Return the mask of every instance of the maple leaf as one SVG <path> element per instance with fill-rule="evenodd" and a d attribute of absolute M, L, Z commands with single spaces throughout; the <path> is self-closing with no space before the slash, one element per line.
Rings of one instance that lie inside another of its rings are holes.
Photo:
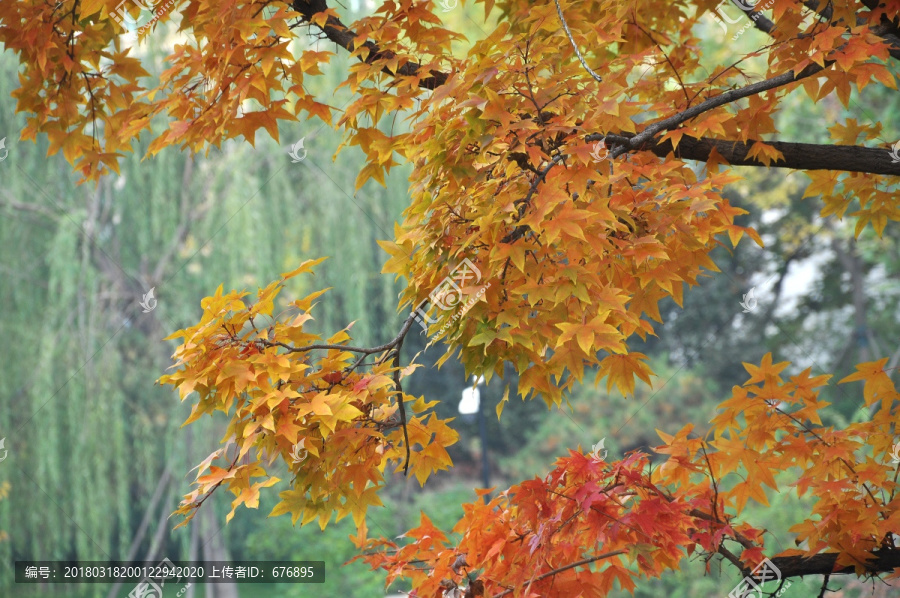
<path fill-rule="evenodd" d="M 646 383 L 651 384 L 650 376 L 652 372 L 648 366 L 640 361 L 647 359 L 646 355 L 639 353 L 632 353 L 625 355 L 612 355 L 602 359 L 598 372 L 598 379 L 603 376 L 607 376 L 607 390 L 611 389 L 614 383 L 623 395 L 634 395 L 634 381 L 635 375 Z"/>

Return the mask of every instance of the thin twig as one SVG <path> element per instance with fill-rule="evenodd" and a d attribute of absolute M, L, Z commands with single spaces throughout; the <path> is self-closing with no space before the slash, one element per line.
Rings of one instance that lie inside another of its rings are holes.
<path fill-rule="evenodd" d="M 593 78 L 599 82 L 602 82 L 602 78 L 588 66 L 575 41 L 570 31 L 561 9 L 560 0 L 555 0 L 557 11 L 566 34 L 569 39 L 574 50 L 583 67 Z"/>
<path fill-rule="evenodd" d="M 402 346 L 403 338 L 401 337 L 395 350 L 394 365 L 395 370 L 393 374 L 396 390 L 398 394 L 398 405 L 400 414 L 400 418 L 404 436 L 404 441 L 406 452 L 406 459 L 404 465 L 404 475 L 408 475 L 408 471 L 411 455 L 411 449 L 408 436 L 407 419 L 404 403 L 402 386 L 400 380 L 400 371 L 399 367 L 400 361 L 400 355 Z"/>
<path fill-rule="evenodd" d="M 792 83 L 817 74 L 832 65 L 834 60 L 826 60 L 824 66 L 813 63 L 796 73 L 792 70 L 759 82 L 740 88 L 727 91 L 679 113 L 650 125 L 640 133 L 630 138 L 628 144 L 631 149 L 638 149 L 658 133 L 665 130 L 670 130 L 686 121 L 717 107 Z M 626 152 L 628 148 L 621 148 L 611 154 L 614 158 Z"/>
<path fill-rule="evenodd" d="M 620 549 L 581 560 L 548 572 L 541 575 L 533 579 L 530 583 L 535 583 L 564 571 L 600 560 L 626 553 L 628 551 Z M 493 596 L 493 598 L 500 598 L 514 592 L 514 589 L 508 589 L 501 593 Z"/>
<path fill-rule="evenodd" d="M 373 348 L 356 347 L 338 344 L 316 344 L 299 347 L 295 347 L 279 341 L 270 341 L 261 339 L 258 342 L 268 347 L 277 346 L 284 348 L 289 352 L 305 352 L 313 350 L 338 350 L 364 354 L 367 355 L 378 353 L 392 349 L 400 343 L 408 332 L 415 318 L 415 311 L 407 319 L 397 336 L 391 341 L 385 344 Z"/>
<path fill-rule="evenodd" d="M 521 202 L 519 209 L 519 221 L 523 217 L 532 198 L 539 184 L 543 182 L 550 171 L 555 165 L 565 158 L 565 154 L 557 154 L 547 165 L 534 180 L 525 198 Z M 500 242 L 503 243 L 511 243 L 524 236 L 528 228 L 528 225 L 519 225 L 512 231 L 505 236 Z"/>

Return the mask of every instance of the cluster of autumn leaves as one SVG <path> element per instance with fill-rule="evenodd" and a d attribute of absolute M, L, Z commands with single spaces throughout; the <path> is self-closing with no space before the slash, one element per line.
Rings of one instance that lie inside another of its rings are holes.
<path fill-rule="evenodd" d="M 217 294 L 202 301 L 203 317 L 197 325 L 172 335 L 184 341 L 176 353 L 176 371 L 160 380 L 177 387 L 183 399 L 196 392 L 199 398 L 187 423 L 216 410 L 228 413 L 227 443 L 201 463 L 194 488 L 177 511 L 188 521 L 206 498 L 222 485 L 235 496 L 229 520 L 238 506 L 258 507 L 260 491 L 280 481 L 265 470 L 278 458 L 290 465 L 291 481 L 271 515 L 290 514 L 293 521 L 327 523 L 351 514 L 359 530 L 353 538 L 369 563 L 386 571 L 388 582 L 407 577 L 421 597 L 456 591 L 463 595 L 565 595 L 602 596 L 615 584 L 633 590 L 637 579 L 677 569 L 686 554 L 737 554 L 748 569 L 771 554 L 765 531 L 741 519 L 749 499 L 768 506 L 767 492 L 781 492 L 775 477 L 785 470 L 797 471 L 796 493 L 811 498 L 813 516 L 790 529 L 805 548 L 781 551 L 779 557 L 836 552 L 836 567 L 857 567 L 862 574 L 868 554 L 889 545 L 900 518 L 900 497 L 891 455 L 900 397 L 885 369 L 887 360 L 863 364 L 841 383 L 863 381 L 861 409 L 871 410 L 871 417 L 840 430 L 822 425 L 820 412 L 829 405 L 817 395 L 830 376 L 811 376 L 810 369 L 786 379 L 781 375 L 789 363 L 774 363 L 768 354 L 759 365 L 745 364 L 750 378 L 719 406 L 709 439 L 693 437 L 689 425 L 673 436 L 660 433 L 664 443 L 655 451 L 667 459 L 653 468 L 648 455 L 637 451 L 611 462 L 574 450 L 557 461 L 549 475 L 518 483 L 486 503 L 479 500 L 463 506 L 465 514 L 448 535 L 423 515 L 421 524 L 405 534 L 403 542 L 367 538 L 366 508 L 381 504 L 378 495 L 388 468 L 400 473 L 407 462 L 405 437 L 397 415 L 401 397 L 411 416 L 406 424 L 411 453 L 408 468 L 423 484 L 431 472 L 451 466 L 445 448 L 457 440 L 454 430 L 428 410 L 436 404 L 398 392 L 397 382 L 415 367 L 395 368 L 386 351 L 364 365 L 365 352 L 350 345 L 346 329 L 326 340 L 303 329 L 319 292 L 289 303 L 288 314 L 273 318 L 276 297 L 290 278 L 311 270 L 321 260 L 309 261 L 259 292 L 255 302 L 246 302 L 244 293 Z M 296 458 L 298 442 L 308 452 L 301 461 Z"/>
<path fill-rule="evenodd" d="M 272 318 L 275 300 L 286 281 L 310 269 L 322 260 L 309 261 L 258 292 L 257 301 L 247 305 L 244 292 L 221 293 L 202 301 L 203 317 L 197 325 L 168 337 L 184 339 L 175 354 L 177 371 L 160 379 L 178 388 L 183 399 L 197 392 L 198 398 L 186 423 L 220 410 L 231 417 L 225 436 L 228 441 L 199 466 L 195 490 L 186 496 L 177 513 L 184 515 L 183 526 L 219 485 L 235 495 L 228 521 L 238 506 L 258 507 L 260 490 L 280 481 L 265 470 L 280 457 L 292 470 L 291 488 L 281 493 L 281 500 L 271 514 L 288 513 L 305 524 L 317 518 L 323 528 L 334 514 L 338 520 L 350 514 L 363 530 L 367 506 L 381 504 L 378 495 L 386 466 L 400 464 L 423 483 L 431 472 L 451 465 L 445 447 L 455 443 L 457 435 L 444 420 L 423 413 L 435 404 L 403 394 L 402 398 L 411 417 L 402 422 L 397 415 L 400 398 L 394 384 L 415 368 L 398 371 L 386 353 L 371 356 L 374 363 L 361 368 L 363 360 L 345 344 L 350 337 L 344 330 L 325 340 L 303 328 L 312 317 L 309 312 L 319 292 L 291 302 L 285 319 Z"/>

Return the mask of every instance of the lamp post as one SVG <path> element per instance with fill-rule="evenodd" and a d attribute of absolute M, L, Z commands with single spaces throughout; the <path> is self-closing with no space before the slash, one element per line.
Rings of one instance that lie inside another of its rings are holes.
<path fill-rule="evenodd" d="M 480 400 L 480 393 L 478 389 L 479 385 L 483 384 L 485 380 L 483 376 L 478 377 L 473 376 L 474 386 L 465 388 L 462 393 L 462 398 L 459 405 L 459 412 L 463 416 L 464 420 L 471 421 L 473 415 L 477 414 L 480 436 L 481 446 L 482 472 L 483 488 L 490 488 L 489 475 L 489 467 L 487 455 L 487 439 L 486 422 L 483 405 Z M 485 494 L 484 501 L 488 502 L 490 496 Z"/>

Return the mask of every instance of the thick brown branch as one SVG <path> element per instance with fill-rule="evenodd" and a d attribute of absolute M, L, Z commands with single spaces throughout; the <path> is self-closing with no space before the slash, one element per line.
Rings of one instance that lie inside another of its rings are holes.
<path fill-rule="evenodd" d="M 610 135 L 594 134 L 587 137 L 587 141 L 597 141 L 606 137 L 614 141 L 612 159 L 631 150 L 646 150 L 664 158 L 674 150 L 670 141 L 661 143 L 653 138 L 659 133 L 676 128 L 683 123 L 714 108 L 816 75 L 832 64 L 826 61 L 825 68 L 813 63 L 797 74 L 790 71 L 763 81 L 722 93 L 684 111 L 649 126 L 637 135 Z M 831 170 L 890 175 L 900 175 L 900 163 L 892 161 L 888 150 L 855 146 L 823 145 L 772 141 L 767 143 L 782 153 L 783 159 L 771 162 L 769 166 L 799 170 Z M 703 138 L 683 137 L 673 155 L 679 158 L 708 162 L 714 149 L 730 165 L 765 166 L 761 161 L 748 155 L 754 141 L 744 142 Z M 330 16 L 321 28 L 327 38 L 351 52 L 357 48 L 355 41 L 356 35 L 337 18 Z M 311 24 L 312 17 L 328 8 L 326 0 L 293 0 L 293 7 Z M 432 89 L 446 82 L 447 74 L 432 70 L 430 76 L 420 81 L 419 86 Z M 416 76 L 422 67 L 414 62 L 407 62 L 394 73 L 384 69 L 389 75 Z M 370 53 L 364 60 L 369 63 L 390 54 L 371 42 L 364 42 Z M 770 33 L 774 24 L 760 20 L 761 15 L 749 15 L 758 27 Z M 525 233 L 526 227 L 518 226 L 502 242 L 513 242 Z M 536 180 L 529 197 L 557 161 L 553 160 Z M 888 31 L 892 24 L 884 23 L 880 26 Z"/>
<path fill-rule="evenodd" d="M 739 7 L 752 22 L 757 29 L 771 36 L 774 36 L 775 23 L 760 12 L 757 11 L 741 0 L 736 0 L 735 4 Z M 754 6 L 759 3 L 757 1 Z"/>
<path fill-rule="evenodd" d="M 780 570 L 783 579 L 808 575 L 854 574 L 854 566 L 848 566 L 835 569 L 835 565 L 837 557 L 837 553 L 826 553 L 808 557 L 799 556 L 777 557 L 770 559 L 775 566 Z M 891 572 L 900 566 L 900 550 L 880 550 L 872 553 L 874 558 L 865 563 L 867 571 L 871 573 L 882 573 Z"/>
<path fill-rule="evenodd" d="M 771 167 L 799 170 L 831 170 L 900 176 L 900 162 L 892 162 L 890 150 L 859 146 L 814 144 L 777 141 L 764 141 L 783 154 L 783 159 L 770 163 Z M 709 160 L 714 148 L 728 164 L 736 166 L 766 166 L 759 159 L 749 156 L 749 152 L 756 140 L 745 142 L 708 138 L 697 138 L 684 136 L 673 153 L 677 158 L 704 161 Z M 662 142 L 651 142 L 634 149 L 650 151 L 663 158 L 674 150 L 669 140 Z M 590 142 L 599 141 L 605 137 L 601 134 L 591 134 L 585 139 Z M 631 138 L 630 134 L 613 137 Z"/>
<path fill-rule="evenodd" d="M 768 143 L 784 154 L 784 160 L 771 163 L 773 167 L 804 170 L 837 170 L 877 174 L 900 175 L 900 163 L 892 162 L 888 150 L 852 146 L 818 145 L 773 141 Z M 665 158 L 672 149 L 671 143 L 652 143 L 651 138 L 664 130 L 671 130 L 686 121 L 716 107 L 812 76 L 825 69 L 813 63 L 796 75 L 790 72 L 738 89 L 727 91 L 681 113 L 653 124 L 636 136 L 622 135 L 629 139 L 629 148 L 620 147 L 611 156 L 616 157 L 629 149 L 645 149 Z M 684 137 L 674 154 L 679 158 L 707 161 L 713 148 L 731 165 L 766 166 L 747 154 L 755 141 L 746 143 L 704 138 L 699 139 Z M 322 30 L 326 37 L 351 52 L 356 48 L 354 42 L 356 34 L 335 17 L 329 17 Z M 328 8 L 326 0 L 293 0 L 292 6 L 310 23 L 312 16 Z M 872 30 L 896 46 L 891 53 L 897 52 L 900 58 L 900 40 L 896 37 L 897 27 L 895 23 L 885 21 Z M 446 82 L 448 74 L 430 70 L 430 76 L 421 80 L 418 86 L 433 90 Z M 416 76 L 422 67 L 417 63 L 407 62 L 394 73 L 384 69 L 389 75 Z M 370 63 L 391 53 L 381 51 L 373 42 L 365 42 L 369 54 L 365 61 Z M 753 19 L 755 24 L 771 34 L 770 22 Z M 600 134 L 588 135 L 587 141 L 597 141 L 605 137 Z M 806 5 L 813 9 L 817 8 L 817 2 L 807 0 Z"/>
<path fill-rule="evenodd" d="M 357 47 L 354 41 L 357 35 L 334 16 L 329 16 L 324 26 L 319 27 L 327 38 L 352 53 Z M 293 0 L 292 7 L 301 14 L 304 20 L 312 24 L 312 17 L 316 14 L 324 11 L 328 8 L 326 0 Z M 448 74 L 431 69 L 429 76 L 422 78 L 419 82 L 419 87 L 433 90 L 446 82 Z M 382 71 L 391 76 L 421 76 L 421 65 L 414 62 L 406 62 L 394 72 L 385 67 Z M 362 45 L 369 49 L 368 57 L 359 59 L 370 64 L 378 59 L 394 57 L 393 53 L 389 51 L 383 51 L 370 40 Z"/>
<path fill-rule="evenodd" d="M 765 141 L 783 154 L 783 159 L 770 162 L 769 167 L 797 170 L 820 170 L 841 171 L 900 176 L 900 162 L 893 162 L 890 150 L 859 146 L 827 145 L 773 141 Z M 661 142 L 654 140 L 632 149 L 636 151 L 650 151 L 663 159 L 672 153 L 678 158 L 708 162 L 714 149 L 729 165 L 762 167 L 767 166 L 757 158 L 749 156 L 749 152 L 756 140 L 745 142 L 685 136 L 681 138 L 676 151 L 670 141 Z M 522 218 L 538 185 L 543 182 L 550 170 L 566 157 L 559 153 L 536 176 L 528 193 L 520 205 L 518 220 Z M 632 134 L 617 135 L 590 134 L 584 138 L 590 143 L 606 139 L 608 147 L 625 147 L 636 137 Z M 525 235 L 530 227 L 520 224 L 502 238 L 500 243 L 513 243 Z M 512 155 L 510 159 L 516 160 L 517 156 Z"/>

